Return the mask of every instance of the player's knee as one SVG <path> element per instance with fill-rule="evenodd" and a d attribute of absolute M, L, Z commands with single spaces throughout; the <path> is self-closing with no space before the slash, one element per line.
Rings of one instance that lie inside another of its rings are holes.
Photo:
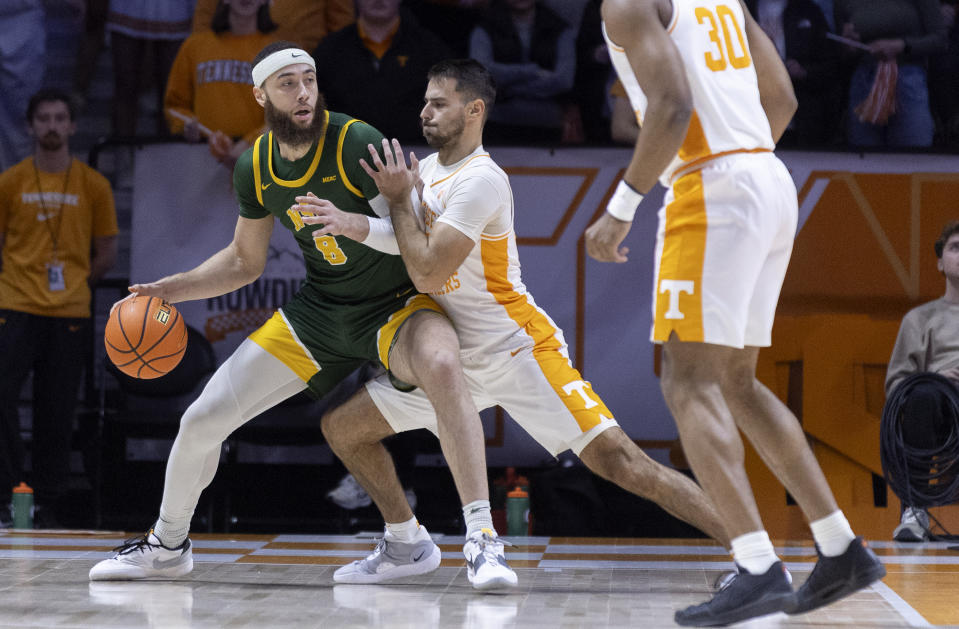
<path fill-rule="evenodd" d="M 683 391 L 695 386 L 696 380 L 696 374 L 694 366 L 671 358 L 668 353 L 664 353 L 663 367 L 660 382 L 661 389 L 668 402 L 674 399 L 679 399 Z"/>
<path fill-rule="evenodd" d="M 183 444 L 205 451 L 223 442 L 231 431 L 231 427 L 235 425 L 225 410 L 227 406 L 213 403 L 202 396 L 190 405 L 181 418 L 178 437 Z"/>
<path fill-rule="evenodd" d="M 623 444 L 612 440 L 594 440 L 594 442 L 581 453 L 581 458 L 590 470 L 607 480 L 614 481 L 618 479 L 624 471 L 628 469 L 630 456 Z"/>
<path fill-rule="evenodd" d="M 454 343 L 441 343 L 418 347 L 415 353 L 414 368 L 423 383 L 426 387 L 431 382 L 443 382 L 462 370 L 459 354 L 459 347 L 454 338 Z"/>
<path fill-rule="evenodd" d="M 750 366 L 732 365 L 725 373 L 722 382 L 722 388 L 724 396 L 729 397 L 735 397 L 741 399 L 747 399 L 757 394 L 756 389 L 758 382 L 755 376 L 755 372 Z"/>
<path fill-rule="evenodd" d="M 622 487 L 627 487 L 642 498 L 656 499 L 658 484 L 656 469 L 656 463 L 651 459 L 634 443 L 623 434 L 623 439 L 613 439 L 597 444 L 598 447 L 590 451 L 583 449 L 583 460 L 589 469 L 601 477 Z"/>
<path fill-rule="evenodd" d="M 697 382 L 686 373 L 682 373 L 672 370 L 668 372 L 664 371 L 660 381 L 660 387 L 669 408 L 675 414 L 681 414 L 681 410 L 692 402 L 694 397 L 697 393 Z"/>

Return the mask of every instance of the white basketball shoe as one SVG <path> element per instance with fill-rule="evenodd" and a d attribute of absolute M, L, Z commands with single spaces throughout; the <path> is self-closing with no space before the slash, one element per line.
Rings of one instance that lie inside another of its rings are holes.
<path fill-rule="evenodd" d="M 186 575 L 193 570 L 192 545 L 188 538 L 177 548 L 168 548 L 162 545 L 151 529 L 146 535 L 128 540 L 113 550 L 115 554 L 112 558 L 101 561 L 91 568 L 88 576 L 91 581 L 163 579 L 171 579 Z"/>
<path fill-rule="evenodd" d="M 364 559 L 355 561 L 338 569 L 334 573 L 333 578 L 335 583 L 374 584 L 400 578 L 428 573 L 439 567 L 441 559 L 441 550 L 432 540 L 425 526 L 420 525 L 412 542 L 401 542 L 388 531 L 379 539 L 373 552 Z"/>
<path fill-rule="evenodd" d="M 476 590 L 486 590 L 515 587 L 518 582 L 517 574 L 507 565 L 504 552 L 504 541 L 500 540 L 495 531 L 485 528 L 472 534 L 465 543 L 463 550 L 467 563 L 467 578 Z"/>

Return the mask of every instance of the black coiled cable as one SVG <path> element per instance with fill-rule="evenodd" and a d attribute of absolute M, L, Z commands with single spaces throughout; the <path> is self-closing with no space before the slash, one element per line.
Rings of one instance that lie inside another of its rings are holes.
<path fill-rule="evenodd" d="M 919 373 L 909 376 L 893 390 L 883 409 L 880 431 L 881 462 L 885 479 L 891 489 L 906 505 L 922 508 L 946 505 L 959 501 L 959 389 L 943 376 L 931 373 Z M 906 398 L 917 384 L 932 382 L 940 385 L 945 399 L 945 421 L 937 445 L 931 448 L 922 448 L 911 445 L 903 438 L 903 425 L 902 408 Z"/>

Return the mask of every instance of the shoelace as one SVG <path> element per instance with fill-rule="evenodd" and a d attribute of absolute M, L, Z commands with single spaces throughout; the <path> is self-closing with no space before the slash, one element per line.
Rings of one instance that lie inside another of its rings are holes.
<path fill-rule="evenodd" d="M 474 540 L 480 548 L 480 553 L 489 557 L 496 558 L 499 556 L 496 551 L 492 546 L 496 544 L 513 547 L 514 545 L 508 541 L 498 537 L 494 538 L 486 533 L 483 533 L 480 538 Z M 504 560 L 505 558 L 505 550 L 504 552 Z"/>
<path fill-rule="evenodd" d="M 714 588 L 718 593 L 728 588 L 739 575 L 738 571 L 729 570 L 721 574 L 714 582 Z"/>
<path fill-rule="evenodd" d="M 370 560 L 376 557 L 381 554 L 385 553 L 388 542 L 385 537 L 375 537 L 371 540 L 377 542 L 373 552 L 364 559 L 366 560 Z"/>
<path fill-rule="evenodd" d="M 157 546 L 148 542 L 147 535 L 143 535 L 138 537 L 134 537 L 124 541 L 122 544 L 112 549 L 119 554 L 127 554 L 137 550 L 143 552 L 144 548 L 148 546 Z"/>

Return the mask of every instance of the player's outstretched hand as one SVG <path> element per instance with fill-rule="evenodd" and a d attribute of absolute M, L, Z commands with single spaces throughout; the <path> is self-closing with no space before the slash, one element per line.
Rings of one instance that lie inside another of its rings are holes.
<path fill-rule="evenodd" d="M 311 234 L 315 237 L 327 235 L 337 236 L 341 235 L 361 243 L 369 233 L 369 223 L 366 217 L 361 214 L 342 211 L 332 203 L 325 199 L 321 199 L 311 192 L 304 196 L 296 196 L 297 205 L 290 209 L 308 213 L 302 216 L 303 223 L 322 226 Z"/>
<path fill-rule="evenodd" d="M 385 137 L 382 142 L 385 162 L 372 144 L 367 145 L 371 156 L 372 167 L 365 159 L 359 160 L 361 166 L 374 181 L 380 192 L 390 204 L 402 204 L 410 198 L 410 193 L 419 178 L 419 163 L 414 153 L 410 152 L 410 165 L 407 164 L 401 145 L 397 139 L 393 139 L 391 144 Z"/>
<path fill-rule="evenodd" d="M 630 230 L 632 223 L 617 219 L 605 212 L 601 217 L 586 230 L 586 248 L 590 257 L 602 262 L 611 262 L 624 263 L 628 261 L 627 255 L 630 249 L 620 245 Z"/>

